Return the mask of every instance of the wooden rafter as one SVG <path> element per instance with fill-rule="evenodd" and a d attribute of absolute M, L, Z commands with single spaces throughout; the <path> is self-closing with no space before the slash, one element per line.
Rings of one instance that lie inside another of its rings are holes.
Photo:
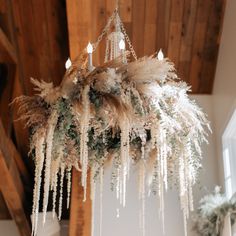
<path fill-rule="evenodd" d="M 7 220 L 11 219 L 11 217 L 8 209 L 4 199 L 0 190 L 0 203 L 1 201 L 0 208 L 0 220 L 4 220 L 8 219 Z"/>
<path fill-rule="evenodd" d="M 69 236 L 87 236 L 91 235 L 91 201 L 89 196 L 90 194 L 90 187 L 87 188 L 87 199 L 84 203 L 83 200 L 84 195 L 83 192 L 83 188 L 81 185 L 81 176 L 77 170 L 73 169 L 72 180 L 72 188 L 70 214 L 69 232 Z M 89 179 L 88 182 L 89 184 Z"/>
<path fill-rule="evenodd" d="M 23 202 L 25 197 L 23 184 L 21 180 L 17 165 L 15 161 L 14 155 L 17 155 L 14 147 L 6 135 L 2 123 L 0 119 L 0 171 L 1 175 L 0 182 L 0 188 L 6 203 L 11 215 L 15 222 L 17 226 L 21 236 L 31 236 L 31 231 L 29 222 L 24 210 L 24 206 Z M 18 165 L 19 167 L 19 162 Z"/>
<path fill-rule="evenodd" d="M 8 137 L 10 136 L 11 130 L 12 122 L 18 118 L 17 116 L 16 109 L 11 112 L 9 105 L 14 98 L 23 94 L 22 88 L 19 79 L 18 61 L 15 47 L 12 44 L 1 28 L 0 29 L 0 62 L 5 63 L 8 70 L 6 81 L 7 81 L 6 86 L 3 91 L 1 98 L 0 104 L 1 112 L 0 111 L 2 121 L 6 132 Z M 26 129 L 23 129 L 23 124 L 14 122 L 14 126 L 16 133 L 16 139 L 20 149 L 21 153 L 26 154 L 27 152 L 27 144 L 28 134 Z M 10 147 L 9 151 L 13 151 L 15 153 L 12 153 L 15 158 L 17 164 L 24 181 L 28 185 L 30 180 L 27 169 L 25 167 L 23 162 L 14 145 L 9 138 L 9 142 Z"/>
<path fill-rule="evenodd" d="M 69 236 L 78 236 L 76 235 L 85 236 L 91 235 L 91 201 L 89 197 L 90 189 L 89 185 L 87 188 L 87 192 L 88 196 L 86 202 L 83 202 L 83 189 L 81 186 L 81 182 L 80 175 L 78 171 L 74 169 L 72 176 L 72 188 L 70 214 L 69 232 Z M 85 0 L 81 1 L 75 0 L 67 0 L 67 11 L 68 29 L 69 39 L 70 56 L 73 60 L 79 55 L 77 55 L 83 48 L 88 41 L 89 36 L 86 30 L 84 31 L 84 35 L 79 34 L 80 31 L 78 30 L 81 26 L 81 19 L 78 14 L 79 14 L 78 10 L 82 7 L 86 14 L 89 14 L 89 10 L 88 6 L 86 7 L 87 2 Z M 87 20 L 86 19 L 82 19 L 82 23 Z"/>
<path fill-rule="evenodd" d="M 12 130 L 12 118 L 11 111 L 9 105 L 10 101 L 11 103 L 12 95 L 12 89 L 13 87 L 15 70 L 16 66 L 13 64 L 1 64 L 1 69 L 0 67 L 1 72 L 0 79 L 0 116 L 2 120 L 4 127 L 6 131 L 7 135 L 10 135 Z"/>
<path fill-rule="evenodd" d="M 1 120 L 0 123 L 0 135 L 1 133 L 0 142 L 0 146 L 4 153 L 7 157 L 12 157 L 14 160 L 19 171 L 20 176 L 23 181 L 24 185 L 31 186 L 30 176 L 26 167 L 21 157 L 11 139 L 7 136 L 5 132 Z"/>
<path fill-rule="evenodd" d="M 2 13 L 0 20 L 0 24 L 2 29 L 0 27 L 0 61 L 6 66 L 7 70 L 7 74 L 4 79 L 6 82 L 1 98 L 0 103 L 1 112 L 0 113 L 3 124 L 6 132 L 9 137 L 13 134 L 13 126 L 14 128 L 14 136 L 16 139 L 17 148 L 20 153 L 23 157 L 27 156 L 28 148 L 28 130 L 24 128 L 24 124 L 21 122 L 13 122 L 18 119 L 17 113 L 18 107 L 14 105 L 14 108 L 9 105 L 15 98 L 25 93 L 25 89 L 23 87 L 23 82 L 24 80 L 22 70 L 22 61 L 19 55 L 19 49 L 16 36 L 19 31 L 18 26 L 14 23 L 13 11 L 12 9 L 15 4 L 10 0 L 0 0 L 1 9 Z M 27 164 L 30 163 L 29 159 L 26 159 Z"/>
<path fill-rule="evenodd" d="M 14 48 L 1 28 L 0 29 L 0 62 L 10 63 L 15 64 L 17 63 L 17 57 Z"/>
<path fill-rule="evenodd" d="M 3 28 L 0 28 L 0 63 L 3 63 L 2 68 L 6 68 L 6 73 L 2 74 L 3 78 L 2 89 L 0 104 L 1 111 L 0 112 L 1 119 L 0 120 L 0 169 L 1 177 L 0 181 L 1 199 L 2 199 L 1 204 L 2 217 L 6 217 L 9 218 L 9 211 L 18 228 L 21 235 L 30 235 L 30 225 L 23 207 L 29 204 L 25 200 L 26 195 L 30 200 L 30 193 L 32 190 L 32 184 L 30 176 L 26 167 L 21 157 L 11 139 L 13 118 L 9 104 L 12 100 L 12 92 L 14 87 L 15 75 L 16 75 L 18 66 L 17 50 L 12 32 L 14 32 L 14 27 L 11 23 L 11 12 L 9 8 L 10 4 L 10 1 L 0 1 L 1 8 L 0 11 L 2 14 L 0 23 Z M 26 140 L 22 135 L 21 140 Z"/>
<path fill-rule="evenodd" d="M 20 120 L 18 120 L 18 108 L 17 104 L 14 104 L 12 111 L 13 124 L 17 146 L 18 151 L 24 156 L 28 156 L 27 155 L 29 148 L 28 139 L 29 141 L 29 133 L 27 128 L 25 128 L 25 124 Z M 14 76 L 14 80 L 13 91 L 11 99 L 12 101 L 17 97 L 21 96 L 23 93 L 24 95 L 23 90 L 20 81 L 19 74 L 19 70 L 17 65 Z M 28 158 L 29 166 L 32 166 L 32 164 Z"/>

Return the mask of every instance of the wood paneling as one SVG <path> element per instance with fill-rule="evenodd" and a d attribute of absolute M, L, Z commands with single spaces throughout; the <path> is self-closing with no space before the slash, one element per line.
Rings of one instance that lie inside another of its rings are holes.
<path fill-rule="evenodd" d="M 211 1 L 199 0 L 198 2 L 197 15 L 194 29 L 194 33 L 192 47 L 192 55 L 190 68 L 189 79 L 190 84 L 192 85 L 192 89 L 193 93 L 197 93 L 200 89 L 200 76 L 201 68 L 203 61 L 203 57 L 202 57 L 204 46 L 207 29 L 207 25 L 208 21 L 209 11 L 211 7 Z"/>
<path fill-rule="evenodd" d="M 144 44 L 144 49 L 143 54 L 145 54 L 149 55 L 156 51 L 156 41 L 157 29 L 156 25 L 157 19 L 157 1 L 155 0 L 151 0 L 146 2 L 145 11 L 145 18 L 144 23 L 145 21 L 144 30 L 144 42 L 150 41 L 149 42 L 148 44 Z"/>
<path fill-rule="evenodd" d="M 182 27 L 183 18 L 184 6 L 184 0 L 172 0 L 170 9 L 171 9 L 169 25 L 169 29 L 168 46 L 167 55 L 175 64 L 176 68 L 178 68 L 179 61 L 180 47 L 181 43 Z"/>
<path fill-rule="evenodd" d="M 167 55 L 168 46 L 169 36 L 169 27 L 171 8 L 171 0 L 158 0 L 157 3 L 157 15 L 156 20 L 157 18 L 156 25 L 156 46 L 155 50 L 157 50 L 162 49 L 165 55 Z"/>
<path fill-rule="evenodd" d="M 223 19 L 223 14 L 226 0 L 127 0 L 129 1 L 120 0 L 120 14 L 138 56 L 150 55 L 162 48 L 166 57 L 170 58 L 175 64 L 180 78 L 192 85 L 193 93 L 211 93 L 212 91 L 220 37 Z M 90 0 L 70 0 L 70 9 L 67 9 L 67 13 L 75 17 L 68 17 L 68 25 L 69 29 L 74 28 L 70 43 L 74 45 L 71 53 L 78 55 L 86 46 L 89 41 L 95 41 L 98 36 L 105 25 L 105 14 L 108 18 L 115 6 L 115 1 L 106 0 L 98 0 L 94 1 Z M 104 56 L 104 44 L 94 53 L 94 58 L 95 64 L 103 62 Z"/>
<path fill-rule="evenodd" d="M 20 0 L 11 0 L 12 2 L 13 11 L 16 35 L 17 43 L 19 47 L 19 59 L 22 70 L 22 75 L 24 79 L 24 86 L 23 90 L 28 94 L 32 94 L 33 90 L 30 81 L 30 77 L 52 81 L 57 85 L 59 84 L 65 71 L 64 65 L 68 56 L 66 18 L 65 4 L 63 1 L 53 0 L 48 1 L 44 0 L 37 1 L 35 0 L 30 1 Z"/>
<path fill-rule="evenodd" d="M 200 75 L 199 80 L 200 80 L 199 84 L 199 88 L 198 92 L 201 93 L 206 93 L 208 92 L 208 88 L 212 88 L 213 86 L 214 78 L 213 78 L 215 71 L 217 60 L 217 58 L 219 47 L 221 35 L 221 31 L 223 22 L 224 10 L 224 4 L 222 4 L 222 0 L 213 0 L 210 8 L 208 21 L 207 28 L 203 50 L 203 56 L 202 61 L 203 61 Z"/>
<path fill-rule="evenodd" d="M 178 69 L 178 74 L 180 78 L 185 78 L 186 82 L 189 82 L 189 75 L 190 65 L 192 54 L 192 46 L 194 31 L 197 12 L 198 2 L 198 0 L 190 0 L 184 2 L 184 7 L 182 23 L 181 41 L 180 44 L 179 60 Z"/>
<path fill-rule="evenodd" d="M 145 1 L 141 0 L 135 0 L 137 1 L 133 1 L 132 12 L 132 43 L 138 57 L 144 55 L 144 45 L 145 19 Z"/>
<path fill-rule="evenodd" d="M 76 58 L 83 49 L 87 46 L 89 38 L 92 40 L 92 33 L 91 35 L 92 30 L 89 28 L 91 27 L 90 20 L 92 12 L 92 9 L 89 0 L 82 0 L 80 1 L 67 1 L 67 18 L 68 26 L 69 42 L 70 56 L 72 60 Z"/>

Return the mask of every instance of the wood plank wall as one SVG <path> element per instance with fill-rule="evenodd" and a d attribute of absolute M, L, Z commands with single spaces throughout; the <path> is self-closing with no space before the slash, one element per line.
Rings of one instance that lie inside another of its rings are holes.
<path fill-rule="evenodd" d="M 88 179 L 87 196 L 87 200 L 83 203 L 83 188 L 81 185 L 81 175 L 78 171 L 73 168 L 72 175 L 72 190 L 71 194 L 70 215 L 69 232 L 69 236 L 75 236 L 79 235 L 82 236 L 86 236 L 91 235 L 91 222 L 92 204 L 90 198 L 90 187 Z M 83 0 L 79 2 L 72 0 L 67 0 L 67 12 L 68 30 L 69 40 L 70 56 L 73 60 L 78 56 L 77 52 L 82 51 L 85 44 L 87 44 L 87 40 L 92 37 L 92 31 L 88 31 L 87 28 L 89 25 L 90 14 L 92 13 L 90 10 L 90 5 L 88 0 Z M 82 7 L 84 14 L 81 15 L 79 10 Z M 93 17 L 96 17 L 95 13 Z M 80 42 L 78 45 L 78 41 Z"/>
<path fill-rule="evenodd" d="M 67 26 L 65 4 L 65 2 L 60 0 L 31 0 L 27 1 L 23 0 L 10 0 L 14 18 L 16 36 L 19 52 L 19 63 L 22 70 L 21 74 L 23 79 L 23 92 L 27 94 L 33 94 L 33 89 L 30 80 L 30 76 L 38 79 L 42 79 L 49 82 L 53 81 L 55 85 L 59 84 L 65 71 L 64 65 L 68 55 Z"/>

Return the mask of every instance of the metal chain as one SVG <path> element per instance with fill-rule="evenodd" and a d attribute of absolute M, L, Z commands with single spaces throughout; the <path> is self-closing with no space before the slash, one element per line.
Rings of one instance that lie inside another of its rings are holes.
<path fill-rule="evenodd" d="M 108 48 L 109 44 L 108 37 L 106 40 L 106 48 L 104 60 L 105 64 L 108 60 L 109 56 L 109 46 Z"/>
<path fill-rule="evenodd" d="M 102 32 L 99 36 L 96 42 L 94 43 L 93 44 L 93 50 L 96 50 L 97 47 L 102 40 L 103 38 L 108 32 L 110 28 L 110 26 L 116 15 L 116 9 L 112 14 L 108 20 L 108 21 Z"/>
<path fill-rule="evenodd" d="M 129 46 L 129 48 L 131 52 L 131 53 L 135 60 L 136 60 L 138 59 L 132 44 L 127 33 L 126 32 L 123 22 L 122 22 L 120 17 L 117 11 L 116 15 L 117 13 L 116 17 L 118 18 L 120 26 L 121 26 L 121 29 Z"/>
<path fill-rule="evenodd" d="M 120 17 L 118 13 L 118 9 L 119 1 L 117 0 L 117 6 L 108 20 L 108 21 L 102 32 L 99 36 L 96 42 L 92 44 L 93 46 L 93 50 L 95 51 L 99 44 L 107 33 L 108 33 L 111 25 L 112 21 L 116 18 L 117 21 L 120 26 L 121 30 L 122 31 L 127 42 L 131 53 L 134 59 L 137 60 L 137 56 L 131 42 L 127 33 L 126 32 L 123 22 L 122 22 Z M 83 50 L 86 51 L 86 48 Z"/>

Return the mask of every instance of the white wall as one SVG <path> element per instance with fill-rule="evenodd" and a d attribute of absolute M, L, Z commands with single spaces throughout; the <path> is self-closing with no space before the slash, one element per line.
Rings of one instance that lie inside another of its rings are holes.
<path fill-rule="evenodd" d="M 11 220 L 0 220 L 0 236 L 18 236 L 20 235 L 16 226 L 15 222 Z"/>
<path fill-rule="evenodd" d="M 220 182 L 223 186 L 223 168 L 221 142 L 222 135 L 231 116 L 233 112 L 236 107 L 236 0 L 227 0 L 224 23 L 219 53 L 216 73 L 215 78 L 213 94 L 214 112 L 216 139 L 217 156 L 218 158 L 220 176 Z"/>
<path fill-rule="evenodd" d="M 59 227 L 58 221 L 55 217 L 53 220 L 52 215 L 48 215 L 50 216 L 47 216 L 46 224 L 43 226 L 39 224 L 43 222 L 42 221 L 41 215 L 39 219 L 38 236 L 63 236 L 67 236 L 68 234 L 68 221 L 61 221 Z M 0 220 L 0 236 L 20 236 L 20 234 L 14 221 L 12 220 Z M 58 232 L 61 231 L 60 233 Z"/>
<path fill-rule="evenodd" d="M 132 171 L 133 173 L 127 187 L 127 203 L 125 208 L 121 207 L 116 200 L 115 194 L 110 189 L 110 178 L 111 174 L 108 170 L 105 175 L 103 199 L 103 227 L 102 236 L 133 236 L 133 235 L 137 236 L 141 235 L 139 228 L 139 208 L 140 204 L 138 200 L 137 181 L 136 179 L 137 175 L 137 171 L 134 167 Z M 203 152 L 204 157 L 203 162 L 203 169 L 200 178 L 200 184 L 196 185 L 194 193 L 195 204 L 197 205 L 200 198 L 208 192 L 213 190 L 214 186 L 218 183 L 218 168 L 215 156 L 215 146 L 212 134 L 209 137 L 209 145 L 203 145 Z M 180 208 L 177 191 L 171 190 L 166 194 L 165 201 L 166 206 L 165 215 L 165 222 L 166 220 L 165 228 L 166 236 L 184 236 L 182 214 Z M 158 216 L 158 202 L 157 197 L 153 196 L 146 199 L 146 236 L 160 236 L 164 235 L 162 232 L 161 222 Z M 212 111 L 213 103 L 212 96 L 204 96 L 195 96 L 193 97 L 208 115 L 209 120 L 213 120 L 213 109 Z M 99 235 L 99 205 L 100 207 L 99 192 L 97 194 L 95 209 L 95 236 Z M 120 211 L 120 218 L 116 217 L 118 207 Z M 195 234 L 189 232 L 190 236 Z"/>

